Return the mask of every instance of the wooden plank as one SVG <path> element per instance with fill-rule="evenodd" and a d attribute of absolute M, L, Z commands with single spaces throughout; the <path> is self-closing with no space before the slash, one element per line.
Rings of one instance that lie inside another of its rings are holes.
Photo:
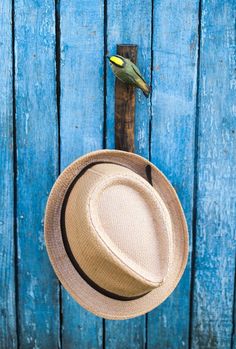
<path fill-rule="evenodd" d="M 0 348 L 4 349 L 11 348 L 17 348 L 16 314 L 15 299 L 15 255 L 14 232 L 14 168 L 13 163 L 14 159 L 13 148 L 13 85 L 12 62 L 12 5 L 11 1 L 5 1 L 0 3 L 0 41 L 0 55 L 1 59 L 0 70 L 0 103 L 1 107 L 0 112 L 0 128 L 1 132 L 0 143 L 0 206 L 5 208 L 0 210 L 0 285 L 3 285 L 0 289 Z"/>
<path fill-rule="evenodd" d="M 115 2 L 107 0 L 107 44 L 108 54 L 116 54 L 116 44 L 134 44 L 138 45 L 138 51 L 137 64 L 148 83 L 150 82 L 151 64 L 151 30 L 152 8 L 152 1 L 150 0 L 144 2 L 140 0 L 138 1 L 131 0 L 127 1 L 120 0 Z M 145 315 L 137 318 L 123 321 L 106 321 L 105 342 L 107 348 L 144 348 L 146 340 L 146 322 Z M 140 90 L 136 90 L 135 131 L 135 152 L 149 158 L 149 131 L 150 109 L 150 100 L 145 98 Z M 109 66 L 107 65 L 107 95 L 106 106 L 107 124 L 106 144 L 109 149 L 115 147 L 114 109 L 115 103 L 114 89 L 115 81 L 114 76 Z"/>
<path fill-rule="evenodd" d="M 189 314 L 190 310 L 189 303 L 190 291 L 192 231 L 193 188 L 194 170 L 194 146 L 197 74 L 198 28 L 198 1 L 194 0 L 186 2 L 159 0 L 154 3 L 153 28 L 153 65 L 152 88 L 152 122 L 151 145 L 151 159 L 164 173 L 174 186 L 179 196 L 184 209 L 188 224 L 190 239 L 190 252 L 188 265 L 184 275 L 178 287 L 164 303 L 148 315 L 147 340 L 147 348 L 188 348 L 189 334 Z"/>
<path fill-rule="evenodd" d="M 108 0 L 107 3 L 107 49 L 109 54 L 116 54 L 116 44 L 135 44 L 139 46 L 138 53 L 137 63 L 147 82 L 150 82 L 151 68 L 151 29 L 152 7 L 152 1 L 150 0 L 144 2 L 140 0 L 136 1 L 132 0 L 128 1 L 120 0 L 115 2 Z M 135 152 L 148 158 L 149 156 L 149 131 L 150 109 L 150 100 L 145 98 L 140 90 L 136 90 L 137 97 L 136 100 L 135 125 Z M 114 123 L 115 107 L 115 91 L 114 87 L 115 83 L 115 79 L 108 62 L 107 67 L 107 88 L 106 111 L 107 119 L 106 126 L 107 130 L 106 141 L 107 148 L 115 148 L 115 121 Z"/>
<path fill-rule="evenodd" d="M 85 0 L 79 1 L 75 0 L 69 1 L 61 0 L 60 4 L 61 50 L 61 118 L 60 122 L 61 128 L 60 132 L 61 142 L 61 169 L 65 168 L 68 164 L 83 154 L 103 147 L 104 98 L 104 79 L 103 75 L 104 67 L 104 5 L 102 0 L 96 2 L 89 2 Z M 102 348 L 103 344 L 103 324 L 101 319 L 91 314 L 78 305 L 67 292 L 63 289 L 62 296 L 63 327 L 62 328 L 62 345 L 63 349 L 73 348 Z"/>
<path fill-rule="evenodd" d="M 57 348 L 59 344 L 59 288 L 57 280 L 49 262 L 44 243 L 43 222 L 45 205 L 49 192 L 58 173 L 57 134 L 57 121 L 55 75 L 55 6 L 52 0 L 37 1 L 25 0 L 15 0 L 15 50 L 16 62 L 15 67 L 16 109 L 17 159 L 17 223 L 18 245 L 18 292 L 19 296 L 18 307 L 19 341 L 19 348 Z"/>
<path fill-rule="evenodd" d="M 133 319 L 118 321 L 117 320 L 113 321 L 106 320 L 105 343 L 105 347 L 113 349 L 114 348 L 120 349 L 127 348 L 132 349 L 141 348 L 145 348 L 146 329 L 145 326 L 145 316 L 141 316 Z"/>
<path fill-rule="evenodd" d="M 234 0 L 223 2 L 219 0 L 212 2 L 203 0 L 202 4 L 201 39 L 199 94 L 199 119 L 197 177 L 197 198 L 196 205 L 197 209 L 195 266 L 192 329 L 192 348 L 231 348 L 232 323 L 234 306 L 233 302 L 235 265 L 236 184 L 235 172 L 236 154 L 236 113 L 235 94 L 236 90 L 235 63 L 235 14 L 236 4 Z"/>
<path fill-rule="evenodd" d="M 236 349 L 236 277 L 235 275 L 234 286 L 234 302 L 233 315 L 232 319 L 233 323 L 233 328 L 231 342 L 231 347 L 232 349 Z"/>
<path fill-rule="evenodd" d="M 134 152 L 134 138 L 135 116 L 135 89 L 133 86 L 122 83 L 119 79 L 116 79 L 115 86 L 115 143 L 116 149 L 125 151 Z M 122 56 L 129 59 L 134 63 L 136 63 L 137 57 L 137 45 L 117 45 L 117 53 Z"/>

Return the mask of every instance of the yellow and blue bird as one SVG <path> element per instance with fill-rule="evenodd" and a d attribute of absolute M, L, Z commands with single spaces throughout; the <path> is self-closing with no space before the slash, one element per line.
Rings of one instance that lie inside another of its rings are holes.
<path fill-rule="evenodd" d="M 148 97 L 151 89 L 149 85 L 146 82 L 144 78 L 141 74 L 140 71 L 136 65 L 127 58 L 125 58 L 119 55 L 115 55 L 111 56 L 106 56 L 109 60 L 111 68 L 113 72 L 118 79 L 124 83 L 133 85 L 134 86 L 141 89 L 146 97 Z"/>

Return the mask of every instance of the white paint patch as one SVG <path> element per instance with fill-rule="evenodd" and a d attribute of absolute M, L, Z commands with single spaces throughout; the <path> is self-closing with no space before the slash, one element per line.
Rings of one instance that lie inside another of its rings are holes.
<path fill-rule="evenodd" d="M 31 278 L 28 291 L 27 292 L 29 296 L 33 299 L 35 298 L 34 295 L 35 290 L 38 284 L 38 279 L 34 277 L 31 277 Z"/>
<path fill-rule="evenodd" d="M 45 246 L 44 238 L 43 233 L 44 232 L 39 232 L 39 240 L 38 238 L 39 244 L 39 249 L 40 251 L 44 250 Z"/>
<path fill-rule="evenodd" d="M 25 132 L 26 136 L 28 133 L 28 122 L 30 117 L 29 113 L 25 113 Z"/>

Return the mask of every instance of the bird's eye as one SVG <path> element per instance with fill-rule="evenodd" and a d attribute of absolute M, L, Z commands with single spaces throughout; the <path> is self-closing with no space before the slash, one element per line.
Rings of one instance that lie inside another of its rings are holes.
<path fill-rule="evenodd" d="M 118 66 L 122 67 L 124 65 L 124 61 L 120 58 L 116 56 L 111 56 L 110 59 L 111 62 Z"/>

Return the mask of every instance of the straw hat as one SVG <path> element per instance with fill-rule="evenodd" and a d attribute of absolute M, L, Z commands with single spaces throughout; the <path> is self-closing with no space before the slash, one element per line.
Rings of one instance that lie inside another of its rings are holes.
<path fill-rule="evenodd" d="M 179 282 L 186 265 L 188 254 L 188 236 L 185 218 L 178 198 L 173 188 L 166 178 L 155 166 L 145 159 L 135 154 L 114 150 L 102 150 L 87 154 L 69 165 L 58 178 L 50 194 L 47 205 L 45 217 L 45 235 L 47 250 L 54 269 L 62 284 L 80 305 L 97 315 L 109 319 L 126 319 L 141 315 L 155 308 L 169 296 Z"/>

